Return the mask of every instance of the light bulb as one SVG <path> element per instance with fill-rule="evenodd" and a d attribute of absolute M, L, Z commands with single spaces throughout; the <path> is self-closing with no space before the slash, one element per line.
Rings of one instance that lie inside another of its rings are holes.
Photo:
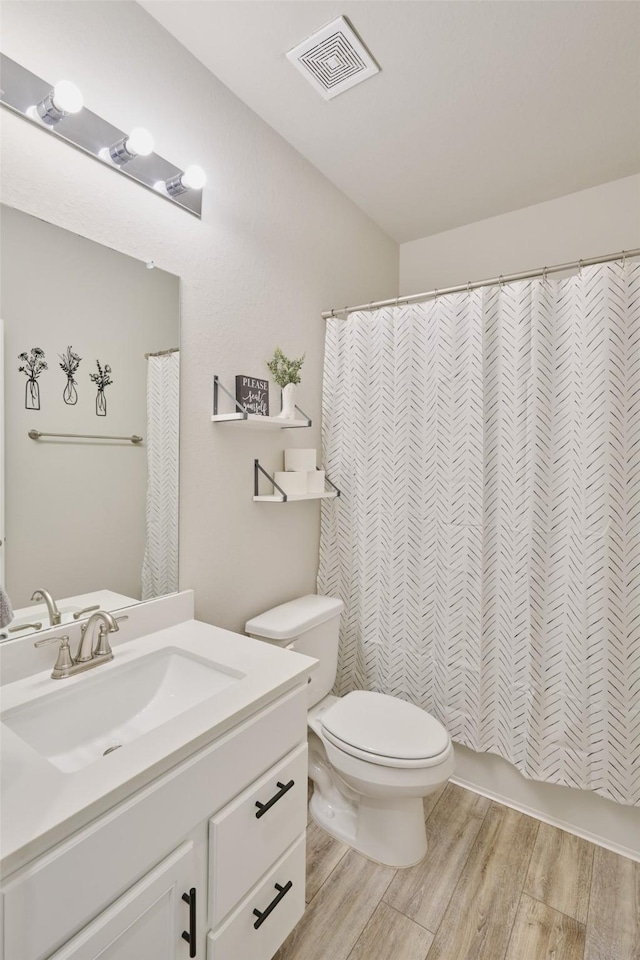
<path fill-rule="evenodd" d="M 143 128 L 134 128 L 129 135 L 122 138 L 107 149 L 103 149 L 99 155 L 104 159 L 109 159 L 118 166 L 122 166 L 138 156 L 148 156 L 153 150 L 154 142 L 150 133 Z"/>
<path fill-rule="evenodd" d="M 67 80 L 63 80 L 56 83 L 53 93 L 53 100 L 54 104 L 59 110 L 65 114 L 73 114 L 79 112 L 83 106 L 83 99 L 82 94 L 76 85 Z"/>
<path fill-rule="evenodd" d="M 70 114 L 79 112 L 83 106 L 83 99 L 80 90 L 70 81 L 63 80 L 57 83 L 52 91 L 37 104 L 36 112 L 41 121 L 49 126 L 54 126 L 62 119 Z"/>
<path fill-rule="evenodd" d="M 206 182 L 206 173 L 199 165 L 190 165 L 182 176 L 181 178 L 185 188 L 198 190 L 203 188 Z"/>
<path fill-rule="evenodd" d="M 206 184 L 206 175 L 203 169 L 196 165 L 190 165 L 185 172 L 177 175 L 169 179 L 164 182 L 164 190 L 172 197 L 176 197 L 190 189 L 199 190 Z"/>
<path fill-rule="evenodd" d="M 150 133 L 145 128 L 137 127 L 132 130 L 130 134 L 126 139 L 126 146 L 128 151 L 134 155 L 147 156 L 153 152 L 154 146 L 154 140 Z"/>

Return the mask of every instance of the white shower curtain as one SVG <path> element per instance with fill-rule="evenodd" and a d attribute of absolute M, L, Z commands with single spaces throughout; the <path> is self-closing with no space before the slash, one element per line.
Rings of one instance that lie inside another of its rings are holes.
<path fill-rule="evenodd" d="M 536 279 L 328 321 L 323 402 L 325 466 L 343 497 L 323 505 L 319 591 L 345 600 L 337 690 L 368 689 L 393 694 L 426 708 L 443 722 L 457 742 L 506 757 L 528 777 L 591 790 L 622 803 L 640 804 L 640 265 L 615 263 L 590 267 L 566 280 Z"/>
<path fill-rule="evenodd" d="M 179 352 L 148 357 L 147 396 L 147 456 L 148 478 L 146 513 L 146 544 L 143 564 L 141 598 L 144 600 L 178 591 L 178 516 L 179 452 Z"/>

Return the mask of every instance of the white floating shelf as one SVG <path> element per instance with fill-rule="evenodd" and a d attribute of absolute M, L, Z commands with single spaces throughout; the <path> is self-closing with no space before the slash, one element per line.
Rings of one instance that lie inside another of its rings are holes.
<path fill-rule="evenodd" d="M 324 480 L 333 488 L 329 491 L 326 486 L 323 492 L 315 493 L 284 494 L 280 487 L 276 484 L 274 477 L 269 474 L 260 464 L 258 459 L 254 459 L 254 493 L 253 500 L 261 502 L 281 503 L 288 502 L 308 500 L 330 499 L 338 497 L 341 495 L 338 489 L 327 476 Z M 267 495 L 259 495 L 259 482 L 261 473 L 274 488 L 274 493 Z"/>
<path fill-rule="evenodd" d="M 213 383 L 213 410 L 211 418 L 212 423 L 246 423 L 248 429 L 277 430 L 286 429 L 308 428 L 312 426 L 312 420 L 296 405 L 295 410 L 301 415 L 301 419 L 289 420 L 275 416 L 264 416 L 249 412 L 240 404 L 230 391 L 226 389 L 220 381 L 218 376 L 214 374 Z M 219 391 L 222 391 L 235 408 L 231 413 L 218 413 L 218 401 Z"/>
<path fill-rule="evenodd" d="M 292 494 L 287 494 L 287 501 L 283 500 L 282 496 L 278 494 L 253 496 L 253 501 L 280 503 L 309 500 L 337 498 L 337 491 L 326 491 L 322 493 Z"/>
<path fill-rule="evenodd" d="M 282 429 L 307 428 L 312 425 L 308 420 L 286 420 L 275 417 L 271 417 L 254 414 L 244 414 L 239 412 L 237 413 L 211 415 L 211 421 L 215 423 L 236 422 L 241 422 L 246 424 L 249 429 L 277 430 Z"/>

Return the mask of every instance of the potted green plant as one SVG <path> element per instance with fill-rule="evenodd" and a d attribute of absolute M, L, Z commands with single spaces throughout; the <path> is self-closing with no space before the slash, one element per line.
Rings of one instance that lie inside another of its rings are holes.
<path fill-rule="evenodd" d="M 288 420 L 293 420 L 296 416 L 295 400 L 296 396 L 296 387 L 301 381 L 300 370 L 305 358 L 305 353 L 298 359 L 290 360 L 284 355 L 281 349 L 277 347 L 271 360 L 267 362 L 268 368 L 275 381 L 282 389 L 282 409 L 277 418 Z"/>

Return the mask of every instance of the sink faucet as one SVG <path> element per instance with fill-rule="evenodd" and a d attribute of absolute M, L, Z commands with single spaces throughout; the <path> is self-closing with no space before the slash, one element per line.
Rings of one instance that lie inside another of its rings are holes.
<path fill-rule="evenodd" d="M 30 601 L 43 600 L 46 604 L 51 627 L 61 625 L 61 614 L 50 592 L 45 589 L 37 589 L 33 594 Z"/>
<path fill-rule="evenodd" d="M 119 630 L 119 621 L 127 620 L 128 616 L 114 617 L 106 611 L 96 611 L 81 628 L 81 637 L 76 658 L 71 657 L 68 636 L 45 638 L 34 643 L 35 648 L 56 642 L 60 644 L 57 659 L 51 675 L 53 679 L 62 679 L 90 669 L 113 659 L 113 654 L 108 638 L 108 634 Z M 97 643 L 93 645 L 93 636 L 96 624 L 102 620 L 98 633 Z"/>
<path fill-rule="evenodd" d="M 81 638 L 75 663 L 83 663 L 91 660 L 95 656 L 112 658 L 113 656 L 107 634 L 119 631 L 118 621 L 107 611 L 98 610 L 90 616 L 86 623 L 81 625 Z M 102 621 L 99 632 L 98 641 L 94 651 L 93 636 L 98 621 Z"/>

